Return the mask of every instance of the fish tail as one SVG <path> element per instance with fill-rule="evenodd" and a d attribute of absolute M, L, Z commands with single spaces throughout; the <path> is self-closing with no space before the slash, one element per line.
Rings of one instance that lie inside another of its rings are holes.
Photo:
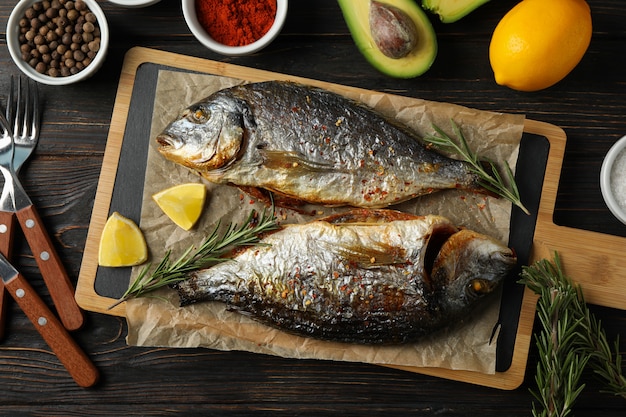
<path fill-rule="evenodd" d="M 472 186 L 468 190 L 481 194 L 496 198 L 500 198 L 500 195 L 496 192 L 490 189 L 483 178 L 473 170 L 472 171 L 473 178 L 472 182 Z M 491 161 L 481 160 L 480 164 L 484 171 L 488 173 L 494 173 L 498 176 L 501 174 L 494 172 L 496 168 Z M 494 175 L 490 175 L 493 177 Z"/>
<path fill-rule="evenodd" d="M 183 306 L 205 301 L 219 301 L 228 303 L 231 302 L 237 290 L 237 283 L 238 279 L 237 275 L 223 270 L 220 266 L 226 265 L 224 263 L 205 269 L 201 269 L 188 273 L 188 278 L 170 286 L 176 290 L 179 296 L 180 305 Z"/>
<path fill-rule="evenodd" d="M 180 306 L 186 306 L 195 303 L 197 300 L 194 295 L 198 293 L 198 288 L 194 285 L 194 281 L 188 279 L 177 283 L 171 286 L 178 294 L 179 298 Z"/>
<path fill-rule="evenodd" d="M 456 181 L 452 188 L 462 189 L 466 191 L 490 196 L 497 197 L 495 193 L 487 188 L 485 182 L 481 176 L 477 173 L 475 168 L 470 164 L 464 161 L 455 160 L 447 167 L 448 171 L 443 175 Z M 488 162 L 480 162 L 488 173 L 492 168 L 488 166 Z"/>
<path fill-rule="evenodd" d="M 212 290 L 213 286 L 203 277 L 202 270 L 190 272 L 188 278 L 182 281 L 175 283 L 171 287 L 177 291 L 181 306 L 189 305 L 201 301 L 211 301 L 215 299 L 214 294 Z"/>

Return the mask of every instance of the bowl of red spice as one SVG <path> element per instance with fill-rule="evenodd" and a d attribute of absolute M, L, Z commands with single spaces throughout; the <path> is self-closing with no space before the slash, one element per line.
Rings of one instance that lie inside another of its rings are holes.
<path fill-rule="evenodd" d="M 182 8 L 184 17 L 191 32 L 203 45 L 213 51 L 224 55 L 233 56 L 247 55 L 259 51 L 271 43 L 280 32 L 286 19 L 288 4 L 288 0 L 182 0 Z"/>

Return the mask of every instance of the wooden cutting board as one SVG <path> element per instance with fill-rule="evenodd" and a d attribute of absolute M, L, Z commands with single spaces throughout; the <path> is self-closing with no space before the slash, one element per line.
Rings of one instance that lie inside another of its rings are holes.
<path fill-rule="evenodd" d="M 253 81 L 261 81 L 270 79 L 299 81 L 325 88 L 357 90 L 328 83 L 259 70 L 144 48 L 134 48 L 128 52 L 122 70 L 92 216 L 76 291 L 76 298 L 80 306 L 86 310 L 125 317 L 124 304 L 108 309 L 117 299 L 96 290 L 97 262 L 98 245 L 101 232 L 110 211 L 118 164 L 122 155 L 123 138 L 129 129 L 143 129 L 147 127 L 127 122 L 133 98 L 137 72 L 142 65 L 150 63 L 178 69 L 221 75 Z M 523 132 L 544 137 L 550 142 L 544 180 L 541 188 L 531 261 L 553 255 L 554 251 L 558 251 L 569 274 L 583 285 L 588 302 L 615 307 L 624 308 L 618 294 L 624 293 L 626 282 L 626 267 L 618 265 L 618 247 L 624 247 L 625 239 L 554 225 L 552 218 L 565 147 L 566 137 L 562 129 L 552 125 L 532 120 L 526 120 Z M 520 294 L 520 310 L 513 342 L 508 370 L 489 375 L 472 372 L 433 368 L 399 367 L 404 370 L 503 389 L 514 389 L 523 381 L 535 312 L 536 297 L 526 288 Z M 585 247 L 585 253 L 580 253 L 579 247 Z"/>

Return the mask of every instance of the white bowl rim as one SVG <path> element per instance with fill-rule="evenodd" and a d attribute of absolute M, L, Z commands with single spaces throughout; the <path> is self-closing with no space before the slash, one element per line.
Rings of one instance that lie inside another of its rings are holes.
<path fill-rule="evenodd" d="M 24 61 L 21 56 L 18 36 L 19 21 L 23 16 L 28 6 L 40 0 L 20 0 L 13 9 L 7 22 L 6 33 L 6 41 L 9 52 L 14 62 L 23 73 L 38 82 L 49 85 L 65 85 L 78 82 L 90 77 L 97 71 L 106 57 L 109 40 L 109 32 L 107 19 L 103 11 L 96 0 L 83 0 L 88 6 L 91 12 L 95 14 L 101 31 L 101 47 L 94 59 L 86 68 L 74 75 L 54 77 L 39 73 Z"/>
<path fill-rule="evenodd" d="M 124 7 L 134 8 L 145 7 L 155 4 L 161 1 L 162 0 L 107 0 L 108 2 Z"/>
<path fill-rule="evenodd" d="M 611 189 L 611 182 L 610 180 L 612 168 L 617 157 L 626 147 L 626 135 L 625 135 L 613 144 L 607 153 L 602 163 L 600 177 L 600 186 L 603 197 L 609 209 L 614 216 L 623 223 L 626 224 L 626 213 L 620 207 Z"/>
<path fill-rule="evenodd" d="M 285 22 L 288 8 L 288 0 L 276 0 L 277 8 L 274 22 L 266 34 L 253 43 L 241 46 L 228 46 L 212 40 L 205 30 L 200 24 L 195 13 L 195 0 L 182 0 L 182 9 L 185 20 L 190 30 L 195 37 L 199 41 L 208 48 L 223 55 L 238 56 L 250 54 L 259 50 L 271 43 L 280 32 Z"/>

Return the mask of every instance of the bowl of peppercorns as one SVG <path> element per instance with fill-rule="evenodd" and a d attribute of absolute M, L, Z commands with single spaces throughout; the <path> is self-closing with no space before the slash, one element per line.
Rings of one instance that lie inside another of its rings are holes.
<path fill-rule="evenodd" d="M 109 32 L 106 17 L 96 0 L 20 0 L 14 8 L 8 20 L 6 32 L 7 45 L 12 58 L 21 71 L 35 81 L 50 85 L 64 85 L 78 82 L 90 77 L 100 68 L 105 59 L 109 40 Z"/>
<path fill-rule="evenodd" d="M 185 20 L 190 30 L 199 42 L 212 51 L 229 56 L 238 56 L 251 54 L 265 48 L 278 36 L 285 22 L 288 8 L 288 0 L 182 0 L 182 9 Z"/>

